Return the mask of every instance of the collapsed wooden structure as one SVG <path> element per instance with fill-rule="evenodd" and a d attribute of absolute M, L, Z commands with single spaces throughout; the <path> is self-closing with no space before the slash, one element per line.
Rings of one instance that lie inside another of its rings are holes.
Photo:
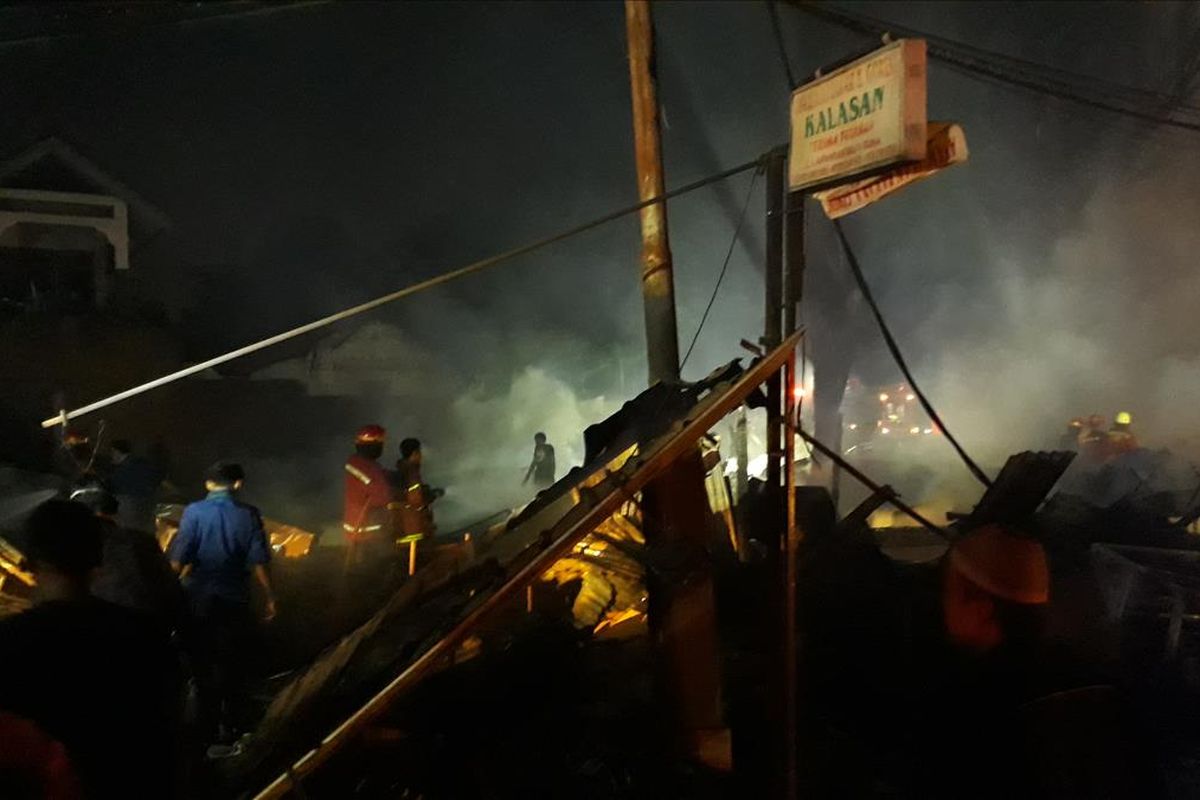
<path fill-rule="evenodd" d="M 526 589 L 656 480 L 689 456 L 697 455 L 699 443 L 720 419 L 742 404 L 749 395 L 781 372 L 793 375 L 798 333 L 744 370 L 735 360 L 696 384 L 656 385 L 625 405 L 616 415 L 588 430 L 586 463 L 543 492 L 513 519 L 467 541 L 440 549 L 375 615 L 328 650 L 275 696 L 245 753 L 225 766 L 225 780 L 234 788 L 260 787 L 255 797 L 265 800 L 303 791 L 303 781 L 353 741 L 399 697 L 425 677 L 454 663 L 462 647 L 489 616 L 523 598 Z M 796 544 L 797 531 L 780 540 Z M 784 470 L 790 499 L 791 470 Z M 791 463 L 790 435 L 785 459 Z M 789 402 L 786 418 L 794 418 Z M 790 387 L 782 396 L 792 398 Z"/>

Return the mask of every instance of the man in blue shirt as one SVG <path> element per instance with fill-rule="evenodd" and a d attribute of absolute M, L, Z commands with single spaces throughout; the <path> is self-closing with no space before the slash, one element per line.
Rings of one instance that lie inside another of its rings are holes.
<path fill-rule="evenodd" d="M 179 530 L 168 548 L 168 557 L 175 571 L 180 574 L 190 602 L 195 627 L 191 643 L 202 716 L 201 725 L 216 737 L 217 745 L 232 744 L 244 710 L 244 660 L 255 633 L 250 607 L 250 578 L 252 574 L 265 594 L 265 622 L 275 616 L 275 600 L 267 567 L 272 552 L 258 509 L 235 499 L 246 477 L 240 465 L 218 462 L 206 473 L 207 498 L 187 506 L 181 519 Z"/>

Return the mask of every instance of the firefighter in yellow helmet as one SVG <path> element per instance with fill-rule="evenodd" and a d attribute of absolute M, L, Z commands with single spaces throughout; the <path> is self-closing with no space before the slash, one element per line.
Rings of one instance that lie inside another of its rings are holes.
<path fill-rule="evenodd" d="M 1128 411 L 1121 411 L 1116 414 L 1107 435 L 1107 454 L 1110 459 L 1138 449 L 1139 444 L 1131 429 L 1132 417 Z"/>

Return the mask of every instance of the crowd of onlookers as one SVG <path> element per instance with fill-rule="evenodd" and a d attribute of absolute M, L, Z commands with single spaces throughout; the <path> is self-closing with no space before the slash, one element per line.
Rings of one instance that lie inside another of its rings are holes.
<path fill-rule="evenodd" d="M 167 798 L 180 795 L 194 763 L 240 752 L 239 738 L 246 726 L 242 667 L 253 643 L 255 623 L 251 610 L 251 582 L 260 585 L 268 620 L 276 609 L 267 567 L 272 551 L 258 511 L 236 498 L 245 478 L 240 465 L 218 462 L 206 474 L 207 497 L 187 507 L 165 554 L 154 535 L 154 507 L 137 501 L 152 498 L 162 477 L 121 443 L 102 477 L 93 470 L 77 475 L 62 497 L 46 501 L 32 512 L 25 525 L 24 552 L 36 582 L 31 609 L 0 620 L 0 793 L 3 797 L 90 798 Z"/>

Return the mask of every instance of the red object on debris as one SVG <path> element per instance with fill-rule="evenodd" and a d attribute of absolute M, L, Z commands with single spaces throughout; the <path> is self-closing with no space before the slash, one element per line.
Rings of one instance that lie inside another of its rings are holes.
<path fill-rule="evenodd" d="M 1049 569 L 1043 546 L 1036 540 L 1011 532 L 999 524 L 990 524 L 973 531 L 955 544 L 950 554 L 950 565 L 973 583 L 1000 599 L 1019 604 L 1043 604 L 1049 601 Z"/>

